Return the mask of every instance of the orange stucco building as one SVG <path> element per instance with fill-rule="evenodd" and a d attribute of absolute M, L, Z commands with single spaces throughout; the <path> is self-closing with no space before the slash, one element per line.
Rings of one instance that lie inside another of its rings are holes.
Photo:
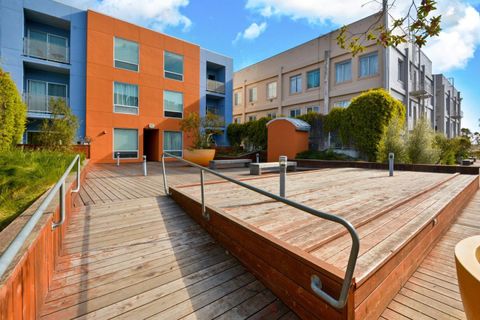
<path fill-rule="evenodd" d="M 200 88 L 200 47 L 196 45 L 92 11 L 88 11 L 87 26 L 86 103 L 86 134 L 91 140 L 91 162 L 115 162 L 116 155 L 120 156 L 122 162 L 132 162 L 141 161 L 144 153 L 148 160 L 159 160 L 164 147 L 164 137 L 168 134 L 171 145 L 179 142 L 171 142 L 182 138 L 182 146 L 188 146 L 190 142 L 180 131 L 179 124 L 182 117 L 190 112 L 199 112 Z M 172 96 L 173 102 L 165 102 L 166 95 Z M 135 134 L 138 137 L 135 150 Z M 170 61 L 165 65 L 166 55 Z M 180 110 L 181 101 L 183 105 Z"/>

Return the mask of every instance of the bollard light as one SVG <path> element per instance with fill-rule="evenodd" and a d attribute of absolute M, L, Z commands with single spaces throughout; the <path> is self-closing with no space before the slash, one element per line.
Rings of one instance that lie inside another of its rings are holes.
<path fill-rule="evenodd" d="M 143 155 L 143 172 L 144 176 L 147 176 L 147 159 L 146 155 Z"/>
<path fill-rule="evenodd" d="M 119 166 L 120 164 L 120 152 L 117 152 L 116 155 L 117 162 L 116 165 Z"/>
<path fill-rule="evenodd" d="M 285 191 L 286 187 L 286 179 L 287 163 L 288 159 L 287 156 L 281 156 L 279 157 L 280 181 L 280 191 L 279 193 L 281 197 L 285 197 L 286 193 Z"/>
<path fill-rule="evenodd" d="M 393 176 L 394 170 L 394 153 L 389 153 L 388 157 L 389 161 L 389 176 Z"/>
<path fill-rule="evenodd" d="M 256 163 L 257 163 L 261 162 L 259 160 L 259 153 L 256 153 Z"/>

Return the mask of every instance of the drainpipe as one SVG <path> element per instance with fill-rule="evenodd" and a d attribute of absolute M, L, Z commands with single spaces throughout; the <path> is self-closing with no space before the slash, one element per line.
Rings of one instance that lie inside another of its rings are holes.
<path fill-rule="evenodd" d="M 409 130 L 408 127 L 409 122 L 410 118 L 409 109 L 410 111 L 410 63 L 409 48 L 408 46 L 405 50 L 405 54 L 406 60 L 405 58 L 406 66 L 405 84 L 406 96 L 406 108 L 407 114 L 406 112 L 407 124 L 407 130 Z"/>
<path fill-rule="evenodd" d="M 330 71 L 329 73 L 330 65 L 330 51 L 326 50 L 324 54 L 324 87 L 323 85 L 324 91 L 324 114 L 328 114 L 329 110 L 329 77 Z"/>
<path fill-rule="evenodd" d="M 284 67 L 282 66 L 281 65 L 279 72 L 279 73 L 277 76 L 277 92 L 278 100 L 279 100 L 277 109 L 278 115 L 276 116 L 279 116 L 283 114 L 283 71 Z"/>
<path fill-rule="evenodd" d="M 390 62 L 389 57 L 389 48 L 387 47 L 383 49 L 383 58 L 384 62 L 383 79 L 383 86 L 387 92 L 390 92 L 389 77 Z M 383 18 L 383 22 L 385 29 L 388 29 L 389 25 L 388 14 L 388 2 L 387 0 L 383 0 L 382 10 Z"/>

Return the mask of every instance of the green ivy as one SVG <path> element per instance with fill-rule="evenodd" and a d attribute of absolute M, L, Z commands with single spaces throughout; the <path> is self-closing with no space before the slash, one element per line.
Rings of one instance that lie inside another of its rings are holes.
<path fill-rule="evenodd" d="M 266 150 L 267 148 L 268 133 L 266 124 L 272 119 L 265 117 L 257 120 L 247 122 L 243 124 L 234 123 L 230 124 L 227 128 L 227 136 L 231 145 L 237 147 L 242 144 L 249 150 Z"/>

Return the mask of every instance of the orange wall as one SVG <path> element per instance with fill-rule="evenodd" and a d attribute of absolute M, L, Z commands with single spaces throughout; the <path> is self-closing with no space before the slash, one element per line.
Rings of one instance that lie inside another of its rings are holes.
<path fill-rule="evenodd" d="M 269 162 L 276 162 L 279 160 L 279 156 L 287 156 L 289 160 L 291 159 L 295 159 L 297 153 L 308 150 L 308 143 L 309 133 L 304 131 L 297 131 L 295 126 L 287 120 L 281 120 L 279 119 L 268 125 L 268 139 L 267 156 Z"/>
<path fill-rule="evenodd" d="M 92 139 L 90 158 L 92 162 L 114 162 L 113 155 L 113 128 L 129 128 L 138 129 L 139 137 L 139 158 L 132 160 L 122 159 L 122 162 L 133 162 L 142 160 L 143 150 L 143 129 L 151 123 L 155 124 L 155 129 L 160 129 L 159 134 L 160 153 L 163 151 L 163 130 L 179 131 L 179 119 L 163 118 L 163 90 L 179 91 L 184 93 L 184 114 L 191 112 L 199 112 L 200 78 L 200 48 L 195 45 L 92 11 L 88 11 L 87 20 L 86 121 L 86 134 Z M 139 115 L 130 115 L 113 113 L 113 81 L 129 83 L 138 85 L 139 95 Z M 139 46 L 139 72 L 114 68 L 114 36 L 137 42 Z M 179 81 L 163 78 L 163 60 L 164 50 L 179 54 L 184 56 L 184 81 Z M 184 148 L 192 143 L 184 137 Z"/>

